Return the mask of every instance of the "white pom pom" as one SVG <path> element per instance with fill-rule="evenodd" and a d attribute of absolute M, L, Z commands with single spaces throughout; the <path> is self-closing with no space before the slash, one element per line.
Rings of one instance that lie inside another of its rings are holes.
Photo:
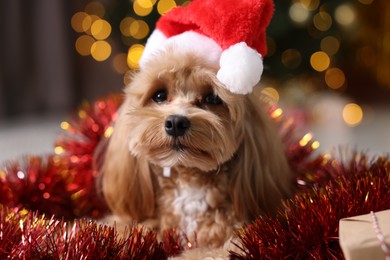
<path fill-rule="evenodd" d="M 217 74 L 218 80 L 224 84 L 227 89 L 236 94 L 247 94 L 252 92 L 253 88 L 260 80 L 263 70 L 263 63 L 261 55 L 255 50 L 251 48 L 244 42 L 240 42 L 230 47 L 222 53 L 220 60 L 220 69 Z"/>

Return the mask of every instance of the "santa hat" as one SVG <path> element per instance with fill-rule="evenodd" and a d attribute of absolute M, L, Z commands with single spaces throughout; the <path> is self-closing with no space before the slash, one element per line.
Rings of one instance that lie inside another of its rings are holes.
<path fill-rule="evenodd" d="M 161 17 L 156 24 L 156 28 L 149 38 L 140 61 L 141 70 L 145 67 L 148 61 L 159 51 L 170 45 L 174 45 L 178 49 L 193 51 L 204 57 L 212 62 L 219 63 L 220 68 L 216 76 L 220 82 L 233 93 L 242 94 L 250 93 L 254 87 L 260 80 L 263 69 L 263 58 L 267 52 L 265 31 L 273 15 L 274 7 L 272 0 L 194 0 L 185 7 L 176 7 Z"/>

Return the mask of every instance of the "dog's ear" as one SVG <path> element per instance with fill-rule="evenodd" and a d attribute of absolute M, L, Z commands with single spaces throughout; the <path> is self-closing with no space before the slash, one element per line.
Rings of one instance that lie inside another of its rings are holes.
<path fill-rule="evenodd" d="M 235 160 L 232 160 L 232 171 L 231 187 L 233 187 L 232 196 L 234 207 L 238 215 L 250 221 L 261 214 L 275 213 L 277 207 L 281 205 L 282 200 L 290 195 L 292 186 L 292 176 L 277 129 L 267 113 L 259 105 L 259 100 L 250 95 L 245 98 L 245 110 L 242 124 L 243 130 L 243 140 L 237 152 Z"/>
<path fill-rule="evenodd" d="M 122 110 L 114 126 L 114 131 L 109 142 L 101 170 L 103 175 L 101 180 L 103 194 L 111 210 L 116 214 L 120 216 L 130 218 L 136 220 L 140 220 L 152 216 L 154 212 L 154 195 L 153 182 L 147 161 L 139 158 L 135 158 L 130 152 L 128 146 L 128 135 L 126 115 Z M 127 107 L 125 102 L 123 106 Z"/>

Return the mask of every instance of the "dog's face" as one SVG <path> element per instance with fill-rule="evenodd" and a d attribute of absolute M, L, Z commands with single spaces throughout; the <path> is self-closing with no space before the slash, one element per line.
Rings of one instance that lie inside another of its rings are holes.
<path fill-rule="evenodd" d="M 102 167 L 102 190 L 109 206 L 116 214 L 138 220 L 144 220 L 155 215 L 156 195 L 156 184 L 150 164 L 166 167 L 181 166 L 187 168 L 197 168 L 205 172 L 209 172 L 228 162 L 221 174 L 228 174 L 231 200 L 236 214 L 244 220 L 250 220 L 265 212 L 274 212 L 280 203 L 290 192 L 291 176 L 289 168 L 277 130 L 265 111 L 262 103 L 256 93 L 248 95 L 236 95 L 225 89 L 215 77 L 219 67 L 209 63 L 195 54 L 185 53 L 178 48 L 168 48 L 147 62 L 143 68 L 133 76 L 131 83 L 125 90 L 126 98 L 114 127 L 114 133 L 110 138 Z"/>
<path fill-rule="evenodd" d="M 131 83 L 126 89 L 126 101 L 123 107 L 129 136 L 128 145 L 130 151 L 134 156 L 147 158 L 147 160 L 162 167 L 170 167 L 178 165 L 186 167 L 195 167 L 207 172 L 214 169 L 234 156 L 243 138 L 242 121 L 245 99 L 240 95 L 232 94 L 221 86 L 215 76 L 218 68 L 190 54 L 178 53 L 169 48 L 148 64 L 148 70 L 142 70 L 136 74 Z"/>

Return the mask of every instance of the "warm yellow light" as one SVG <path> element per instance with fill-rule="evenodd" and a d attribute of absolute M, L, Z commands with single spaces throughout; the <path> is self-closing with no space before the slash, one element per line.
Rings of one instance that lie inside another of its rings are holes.
<path fill-rule="evenodd" d="M 160 15 L 164 15 L 165 13 L 169 11 L 173 8 L 176 7 L 176 4 L 174 0 L 161 0 L 158 2 L 157 9 L 157 10 Z"/>
<path fill-rule="evenodd" d="M 278 102 L 280 97 L 278 92 L 275 88 L 271 87 L 266 87 L 262 89 L 262 93 L 263 93 L 271 98 L 274 102 Z"/>
<path fill-rule="evenodd" d="M 94 21 L 91 27 L 91 33 L 94 37 L 95 39 L 99 40 L 103 40 L 107 38 L 108 38 L 111 33 L 111 25 L 105 20 L 100 19 L 95 21 Z"/>
<path fill-rule="evenodd" d="M 70 126 L 70 124 L 68 122 L 64 121 L 63 122 L 62 121 L 60 125 L 61 129 L 65 130 L 68 130 Z"/>
<path fill-rule="evenodd" d="M 331 56 L 335 55 L 338 51 L 340 46 L 340 44 L 339 40 L 335 37 L 331 36 L 327 36 L 321 40 L 321 49 L 325 52 L 330 56 Z"/>
<path fill-rule="evenodd" d="M 88 116 L 87 115 L 86 111 L 81 109 L 81 110 L 78 111 L 78 115 L 80 119 L 84 119 Z"/>
<path fill-rule="evenodd" d="M 54 153 L 58 155 L 62 154 L 64 151 L 63 147 L 59 146 L 56 146 L 54 149 Z"/>
<path fill-rule="evenodd" d="M 150 14 L 153 8 L 153 2 L 150 0 L 135 0 L 133 4 L 133 8 L 135 13 L 139 16 L 146 16 Z"/>
<path fill-rule="evenodd" d="M 112 65 L 116 73 L 117 72 L 119 74 L 123 74 L 127 72 L 129 69 L 129 68 L 127 64 L 127 54 L 125 53 L 119 53 L 121 54 L 117 54 L 113 59 Z"/>
<path fill-rule="evenodd" d="M 120 30 L 122 34 L 122 35 L 127 36 L 131 36 L 130 32 L 130 28 L 131 24 L 135 21 L 135 19 L 131 17 L 127 17 L 123 19 L 120 23 Z"/>
<path fill-rule="evenodd" d="M 302 0 L 300 1 L 302 5 L 310 11 L 313 11 L 317 9 L 319 5 L 319 0 Z"/>
<path fill-rule="evenodd" d="M 321 31 L 325 31 L 329 30 L 332 24 L 332 19 L 330 15 L 328 13 L 324 12 L 319 12 L 314 16 L 313 21 L 314 25 L 317 29 Z"/>
<path fill-rule="evenodd" d="M 311 66 L 317 71 L 321 72 L 325 70 L 329 67 L 330 63 L 330 59 L 328 55 L 324 52 L 321 51 L 313 53 L 310 59 Z"/>
<path fill-rule="evenodd" d="M 83 35 L 79 37 L 78 38 L 75 43 L 75 47 L 78 53 L 83 56 L 87 56 L 91 54 L 91 48 L 93 44 L 95 41 L 91 36 L 87 35 Z"/>
<path fill-rule="evenodd" d="M 101 19 L 98 16 L 94 15 L 88 15 L 83 19 L 82 24 L 83 31 L 89 34 L 90 34 L 90 29 L 94 21 Z"/>
<path fill-rule="evenodd" d="M 129 67 L 133 69 L 137 69 L 139 68 L 139 64 L 138 64 L 143 52 L 144 48 L 144 46 L 139 44 L 133 44 L 129 49 L 127 57 L 127 63 Z"/>
<path fill-rule="evenodd" d="M 344 26 L 348 26 L 352 25 L 355 20 L 356 16 L 354 9 L 348 4 L 343 4 L 339 6 L 338 6 L 335 11 L 335 18 L 338 23 Z"/>
<path fill-rule="evenodd" d="M 133 36 L 138 33 L 140 27 L 139 22 L 140 21 L 136 20 L 130 24 L 130 29 L 129 27 L 130 35 Z"/>
<path fill-rule="evenodd" d="M 355 126 L 359 125 L 362 121 L 363 117 L 363 111 L 361 107 L 357 104 L 353 103 L 350 103 L 346 105 L 343 110 L 343 118 L 346 124 L 350 126 Z"/>
<path fill-rule="evenodd" d="M 343 71 L 338 68 L 331 68 L 327 70 L 325 74 L 325 81 L 328 86 L 329 87 L 333 89 L 338 89 L 342 87 L 344 85 L 345 81 L 345 75 Z"/>
<path fill-rule="evenodd" d="M 88 3 L 85 8 L 85 12 L 86 12 L 91 15 L 93 14 L 94 15 L 101 17 L 103 17 L 105 13 L 105 7 L 100 2 L 94 1 L 89 3 Z"/>
<path fill-rule="evenodd" d="M 281 108 L 277 108 L 276 110 L 271 113 L 271 117 L 275 119 L 279 117 L 283 114 L 283 110 Z"/>
<path fill-rule="evenodd" d="M 301 63 L 301 54 L 298 50 L 294 49 L 286 49 L 282 54 L 282 62 L 285 67 L 292 69 L 297 68 Z"/>
<path fill-rule="evenodd" d="M 76 192 L 71 195 L 71 199 L 73 200 L 77 200 L 79 198 L 81 198 L 79 197 L 83 194 L 84 190 L 80 190 Z"/>
<path fill-rule="evenodd" d="M 329 162 L 330 159 L 331 161 L 332 157 L 329 153 L 324 153 L 322 156 L 323 160 L 322 164 L 324 165 Z"/>
<path fill-rule="evenodd" d="M 97 61 L 103 61 L 107 59 L 111 54 L 111 47 L 109 43 L 105 41 L 97 41 L 92 45 L 91 50 L 91 54 L 93 58 Z"/>
<path fill-rule="evenodd" d="M 314 141 L 311 146 L 313 150 L 315 150 L 319 148 L 320 147 L 320 143 L 318 141 Z"/>
<path fill-rule="evenodd" d="M 112 134 L 114 130 L 115 129 L 111 126 L 107 128 L 104 133 L 105 138 L 109 138 Z"/>
<path fill-rule="evenodd" d="M 145 8 L 145 9 L 152 8 L 156 1 L 156 0 L 153 1 L 149 0 L 135 0 L 140 7 Z"/>
<path fill-rule="evenodd" d="M 307 133 L 307 134 L 303 136 L 301 140 L 299 142 L 300 146 L 303 146 L 301 147 L 305 146 L 312 140 L 313 136 L 311 133 Z"/>
<path fill-rule="evenodd" d="M 83 32 L 87 32 L 89 30 L 92 23 L 92 19 L 91 16 L 88 15 L 83 19 L 82 24 Z"/>
<path fill-rule="evenodd" d="M 149 27 L 146 22 L 145 22 L 141 20 L 137 20 L 133 22 L 132 22 L 130 26 L 130 34 L 133 38 L 137 39 L 141 39 L 145 38 L 148 35 L 149 31 Z"/>
<path fill-rule="evenodd" d="M 299 23 L 301 24 L 306 22 L 309 16 L 309 12 L 307 8 L 303 5 L 300 3 L 296 3 L 292 4 L 289 10 L 289 15 L 292 20 L 297 23 Z"/>
<path fill-rule="evenodd" d="M 84 32 L 83 23 L 84 19 L 88 16 L 87 13 L 83 12 L 78 12 L 74 14 L 71 19 L 71 25 L 73 29 L 77 32 Z"/>

